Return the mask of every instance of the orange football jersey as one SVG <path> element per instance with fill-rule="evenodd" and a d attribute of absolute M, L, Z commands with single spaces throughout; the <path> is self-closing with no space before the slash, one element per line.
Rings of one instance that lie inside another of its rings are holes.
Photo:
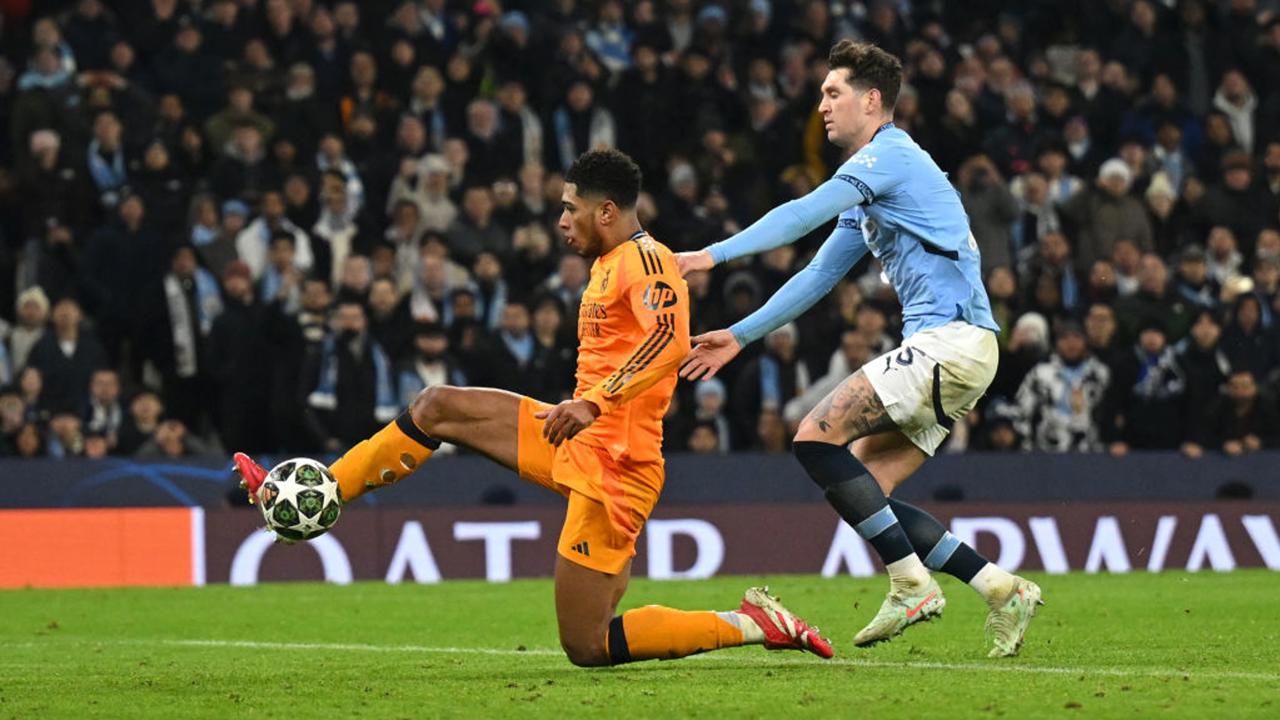
<path fill-rule="evenodd" d="M 575 397 L 590 400 L 601 409 L 600 418 L 576 436 L 579 440 L 604 448 L 615 459 L 627 458 L 638 461 L 661 461 L 662 421 L 678 379 L 677 370 L 690 348 L 688 291 L 671 251 L 642 231 L 595 261 L 579 308 L 578 327 L 579 348 Z"/>

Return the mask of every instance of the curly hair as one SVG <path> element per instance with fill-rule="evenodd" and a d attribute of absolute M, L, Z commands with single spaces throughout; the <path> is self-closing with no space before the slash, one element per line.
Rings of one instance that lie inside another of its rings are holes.
<path fill-rule="evenodd" d="M 607 198 L 620 208 L 627 209 L 635 207 L 641 187 L 642 177 L 640 167 L 626 154 L 614 149 L 590 150 L 578 157 L 566 173 L 563 181 L 576 184 L 578 195 L 597 195 Z"/>
<path fill-rule="evenodd" d="M 844 39 L 835 44 L 829 53 L 828 64 L 830 70 L 843 68 L 848 70 L 847 81 L 853 87 L 860 90 L 876 89 L 880 92 L 884 109 L 889 112 L 894 108 L 901 86 L 903 74 L 902 62 L 895 56 L 872 44 Z"/>

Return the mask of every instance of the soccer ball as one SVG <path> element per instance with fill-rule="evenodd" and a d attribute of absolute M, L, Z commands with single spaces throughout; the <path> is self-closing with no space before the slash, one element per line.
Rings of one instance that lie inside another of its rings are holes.
<path fill-rule="evenodd" d="M 336 523 L 341 511 L 341 500 L 338 482 L 326 466 L 310 458 L 295 458 L 279 463 L 269 472 L 259 492 L 259 506 L 269 530 L 273 531 L 282 539 L 289 542 L 309 540 L 324 533 Z"/>

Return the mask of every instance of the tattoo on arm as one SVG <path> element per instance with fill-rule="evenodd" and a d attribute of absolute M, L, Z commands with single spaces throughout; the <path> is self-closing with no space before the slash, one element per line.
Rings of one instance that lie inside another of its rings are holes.
<path fill-rule="evenodd" d="M 896 426 L 862 370 L 860 369 L 844 381 L 821 401 L 807 416 L 807 420 L 816 424 L 824 434 L 835 434 L 842 445 L 861 437 L 896 429 Z"/>

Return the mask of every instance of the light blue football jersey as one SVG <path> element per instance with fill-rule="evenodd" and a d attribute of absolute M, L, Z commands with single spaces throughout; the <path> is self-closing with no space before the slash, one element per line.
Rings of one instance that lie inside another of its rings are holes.
<path fill-rule="evenodd" d="M 718 263 L 789 243 L 838 215 L 837 226 L 808 267 L 793 276 L 763 307 L 731 328 L 743 345 L 795 318 L 828 292 L 869 249 L 879 261 L 903 308 L 904 336 L 959 320 L 998 332 L 981 276 L 980 254 L 958 194 L 933 159 L 902 130 L 886 122 L 869 143 L 842 164 L 833 177 L 806 196 L 779 206 L 741 233 L 707 248 Z"/>

